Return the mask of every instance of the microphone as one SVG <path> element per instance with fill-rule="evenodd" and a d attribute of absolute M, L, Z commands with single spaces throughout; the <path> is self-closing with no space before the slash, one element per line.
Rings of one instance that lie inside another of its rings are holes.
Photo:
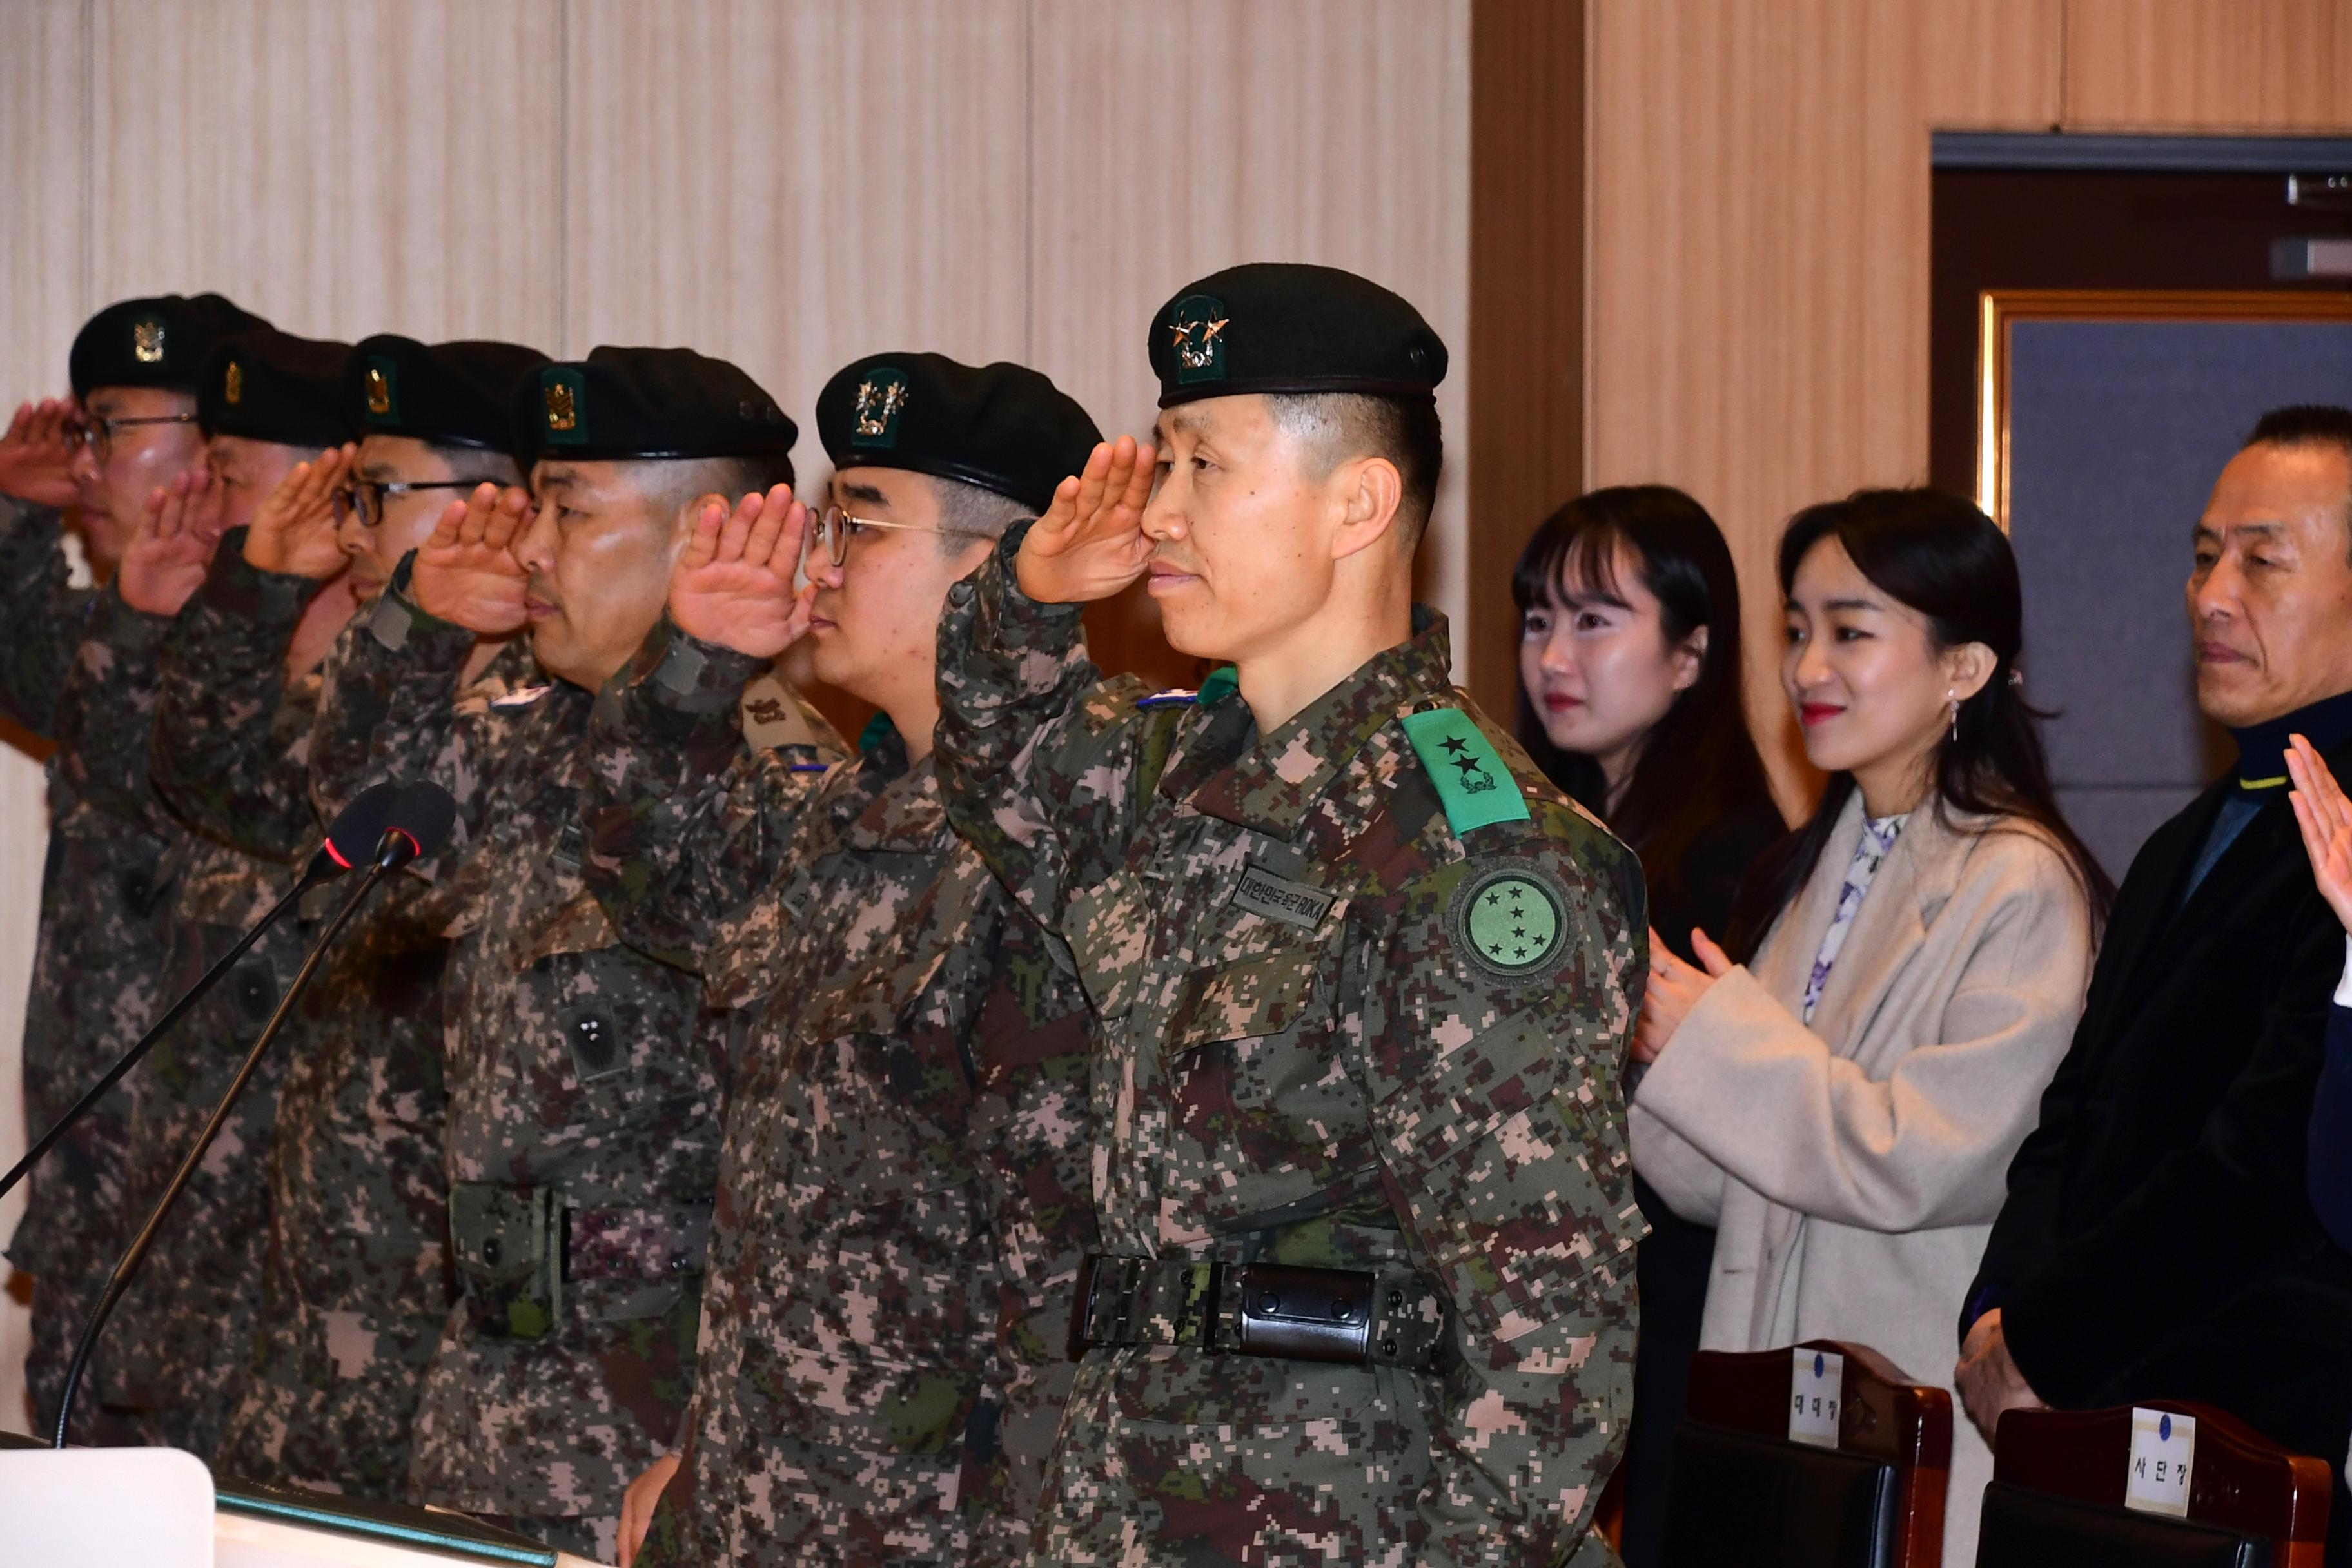
<path fill-rule="evenodd" d="M 363 876 L 318 938 L 207 1121 L 113 1270 L 79 1339 L 60 1393 L 52 1447 L 65 1449 L 72 1407 L 97 1338 L 152 1248 L 165 1216 L 183 1192 L 322 961 L 327 950 L 371 890 L 392 870 L 436 851 L 455 823 L 456 806 L 447 791 L 425 780 L 395 788 L 383 801 L 374 850 Z M 355 833 L 331 831 L 327 841 L 342 851 L 328 859 L 352 865 Z M 341 830 L 359 803 L 355 801 L 336 822 Z"/>
<path fill-rule="evenodd" d="M 338 815 L 300 879 L 245 933 L 234 946 L 168 1008 L 146 1032 L 27 1151 L 0 1181 L 0 1196 L 15 1187 L 69 1129 L 79 1122 L 240 959 L 310 889 L 334 879 L 368 856 L 380 840 L 404 786 L 383 781 L 362 792 Z"/>

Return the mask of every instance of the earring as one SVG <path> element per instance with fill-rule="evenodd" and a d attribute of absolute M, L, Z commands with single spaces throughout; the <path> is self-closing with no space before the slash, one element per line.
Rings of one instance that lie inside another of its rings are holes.
<path fill-rule="evenodd" d="M 1950 729 L 1951 740 L 1956 743 L 1958 739 L 1958 718 L 1959 704 L 1954 689 L 1948 688 L 1948 700 L 1950 705 Z"/>

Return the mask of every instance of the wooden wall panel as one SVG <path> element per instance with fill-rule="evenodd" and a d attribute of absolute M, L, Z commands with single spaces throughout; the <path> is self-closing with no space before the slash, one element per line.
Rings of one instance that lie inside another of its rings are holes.
<path fill-rule="evenodd" d="M 2069 129 L 2342 132 L 2352 126 L 2352 4 L 2345 0 L 2066 0 L 2064 121 Z"/>
<path fill-rule="evenodd" d="M 1811 787 L 1777 683 L 1778 610 L 1771 556 L 1782 522 L 1800 505 L 1867 484 L 1918 482 L 1927 469 L 1929 129 L 2046 127 L 2058 117 L 2060 0 L 1958 0 L 1927 7 L 1901 0 L 1594 0 L 1590 8 L 1590 356 L 1586 368 L 1589 479 L 1593 485 L 1658 480 L 1690 489 L 1721 521 L 1740 567 L 1749 647 L 1750 706 L 1784 808 L 1801 806 Z"/>
<path fill-rule="evenodd" d="M 331 337 L 397 330 L 427 339 L 495 335 L 545 344 L 555 335 L 562 0 L 217 0 L 167 7 L 143 0 L 90 0 L 95 52 L 92 296 L 101 300 L 141 293 L 218 289 L 293 332 Z"/>
<path fill-rule="evenodd" d="M 89 76 L 84 0 L 21 0 L 8 10 L 6 47 L 0 50 L 0 166 L 9 170 L 10 217 L 0 229 L 0 418 L 27 398 L 67 392 L 67 351 L 89 309 L 85 261 L 88 206 L 83 129 Z M 0 1168 L 13 1164 L 26 1146 L 19 1052 L 47 835 L 46 794 L 42 769 L 26 752 L 0 743 Z M 19 1291 L 0 1291 L 0 1429 L 27 1433 L 31 1427 L 21 1373 L 27 1320 Z M 23 1207 L 21 1193 L 0 1202 L 0 1239 L 11 1234 Z"/>
<path fill-rule="evenodd" d="M 1465 680 L 1490 713 L 1508 720 L 1516 706 L 1519 639 L 1510 569 L 1543 517 L 1584 489 L 1587 102 L 1585 0 L 1474 0 L 1469 236 L 1471 361 L 1465 376 L 1471 424 L 1465 470 L 1474 482 L 1468 512 L 1467 625 L 1458 642 Z"/>
<path fill-rule="evenodd" d="M 1144 348 L 1150 313 L 1188 279 L 1243 260 L 1298 260 L 1346 267 L 1377 279 L 1414 302 L 1449 346 L 1452 365 L 1438 398 L 1451 458 L 1423 558 L 1423 593 L 1458 623 L 1464 618 L 1467 351 L 1468 0 L 1195 0 L 1156 5 L 1103 5 L 1097 0 L 1034 0 L 1033 261 L 1028 301 L 1034 363 L 1079 397 L 1108 432 L 1149 430 L 1158 395 Z"/>

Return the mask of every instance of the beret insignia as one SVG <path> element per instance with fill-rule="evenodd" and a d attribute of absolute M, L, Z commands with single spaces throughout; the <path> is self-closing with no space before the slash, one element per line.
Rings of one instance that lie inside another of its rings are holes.
<path fill-rule="evenodd" d="M 1171 314 L 1171 336 L 1177 362 L 1177 379 L 1181 384 L 1225 378 L 1225 343 L 1223 336 L 1230 317 L 1220 301 L 1205 294 L 1192 294 L 1178 301 Z"/>
<path fill-rule="evenodd" d="M 908 379 L 902 372 L 889 367 L 877 367 L 862 379 L 857 389 L 850 438 L 853 446 L 891 447 L 897 445 L 900 416 L 906 405 L 909 391 Z"/>
<path fill-rule="evenodd" d="M 225 372 L 223 395 L 225 402 L 232 405 L 239 405 L 243 399 L 243 376 L 241 363 L 232 358 L 227 363 Z"/>
<path fill-rule="evenodd" d="M 165 341 L 165 324 L 159 319 L 147 316 L 134 321 L 131 329 L 132 353 L 136 362 L 142 364 L 160 363 L 164 357 Z"/>
<path fill-rule="evenodd" d="M 1463 952 L 1484 971 L 1507 980 L 1539 979 L 1555 964 L 1565 943 L 1568 924 L 1565 901 L 1548 876 L 1531 863 L 1513 862 L 1475 872 L 1465 879 L 1449 909 L 1450 936 Z"/>
<path fill-rule="evenodd" d="M 393 388 L 394 366 L 389 360 L 378 356 L 371 358 L 364 374 L 365 407 L 371 419 L 396 423 Z"/>
<path fill-rule="evenodd" d="M 584 398 L 584 379 L 579 372 L 567 369 L 551 369 L 544 373 L 541 384 L 545 432 L 551 445 L 583 445 L 588 437 L 581 421 Z"/>

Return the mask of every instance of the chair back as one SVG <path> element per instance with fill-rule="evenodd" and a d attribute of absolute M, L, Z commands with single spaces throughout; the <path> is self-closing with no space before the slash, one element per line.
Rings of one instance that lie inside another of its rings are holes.
<path fill-rule="evenodd" d="M 2321 1568 L 2332 1488 L 2331 1468 L 2322 1459 L 2288 1453 L 2215 1407 L 2178 1401 L 2158 1401 L 2147 1405 L 2088 1411 L 2013 1410 L 2003 1414 L 1996 1433 L 1993 1479 L 1983 1496 L 1978 1568 L 2016 1568 L 2057 1563 L 2095 1568 Z"/>
<path fill-rule="evenodd" d="M 1916 1384 L 1880 1354 L 1864 1346 L 1818 1339 L 1786 1349 L 1755 1352 L 1699 1352 L 1693 1359 L 1685 1415 L 1676 1427 L 1663 1560 L 1665 1568 L 1716 1568 L 1729 1562 L 1761 1568 L 1938 1568 L 1953 1434 L 1951 1396 L 1940 1388 Z"/>

